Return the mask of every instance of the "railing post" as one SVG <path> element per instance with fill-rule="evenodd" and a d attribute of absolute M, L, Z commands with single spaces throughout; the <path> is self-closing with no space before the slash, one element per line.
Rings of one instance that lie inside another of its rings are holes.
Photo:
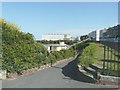
<path fill-rule="evenodd" d="M 104 56 L 103 67 L 103 76 L 105 73 L 105 60 L 106 53 L 105 49 L 106 51 L 106 46 L 104 44 Z"/>
<path fill-rule="evenodd" d="M 114 62 L 111 62 L 110 63 L 110 73 L 111 73 L 113 68 L 112 67 L 112 63 Z M 113 56 L 112 46 L 111 48 L 111 59 L 110 60 L 112 61 L 113 59 L 112 54 Z M 111 45 L 112 45 L 112 44 L 111 43 Z"/>
<path fill-rule="evenodd" d="M 109 54 L 110 49 L 109 51 L 109 46 L 107 44 L 107 58 L 106 56 L 107 60 L 109 60 L 110 52 Z M 109 67 L 109 62 L 107 62 L 107 74 L 109 73 L 109 69 L 108 71 Z"/>
<path fill-rule="evenodd" d="M 120 75 L 120 62 L 119 64 L 120 58 L 120 42 L 118 42 L 117 46 L 118 44 L 117 50 L 118 48 L 118 69 L 117 67 L 118 73 L 118 78 Z M 120 84 L 120 81 L 117 83 Z"/>

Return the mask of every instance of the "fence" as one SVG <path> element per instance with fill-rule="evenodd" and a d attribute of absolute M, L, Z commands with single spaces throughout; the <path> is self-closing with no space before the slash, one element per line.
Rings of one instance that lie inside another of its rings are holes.
<path fill-rule="evenodd" d="M 102 43 L 104 46 L 104 60 L 102 60 L 103 62 L 103 74 L 106 75 L 120 76 L 120 42 L 116 42 L 104 41 L 99 42 Z"/>

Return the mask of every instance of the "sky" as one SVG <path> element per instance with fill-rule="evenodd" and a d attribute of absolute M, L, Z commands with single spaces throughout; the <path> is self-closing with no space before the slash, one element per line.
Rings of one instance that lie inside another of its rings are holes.
<path fill-rule="evenodd" d="M 3 2 L 119 2 L 119 0 L 0 0 Z"/>
<path fill-rule="evenodd" d="M 117 25 L 118 21 L 118 3 L 116 2 L 3 2 L 2 5 L 2 18 L 6 19 L 6 20 L 17 24 L 21 29 L 21 31 L 25 32 L 29 32 L 33 34 L 35 37 L 35 39 L 39 40 L 41 39 L 41 35 L 47 33 L 67 33 L 72 35 L 73 36 L 78 36 L 87 34 L 92 31 L 107 28 L 112 26 Z"/>

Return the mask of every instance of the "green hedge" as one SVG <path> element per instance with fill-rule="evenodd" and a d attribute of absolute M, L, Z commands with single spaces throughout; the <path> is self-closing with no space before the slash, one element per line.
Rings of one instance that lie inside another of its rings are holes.
<path fill-rule="evenodd" d="M 90 43 L 89 46 L 88 46 L 84 49 L 82 53 L 79 57 L 79 61 L 80 65 L 87 67 L 91 64 L 93 64 L 95 61 L 95 55 L 97 48 L 96 50 L 97 45 L 94 43 Z"/>
<path fill-rule="evenodd" d="M 6 21 L 4 19 L 0 19 L 0 23 L 2 23 L 2 25 L 0 27 L 2 30 L 0 29 L 2 32 L 2 37 L 0 37 L 1 40 L 2 38 L 2 69 L 7 70 L 7 72 L 13 72 L 22 73 L 22 71 L 28 69 L 36 67 L 39 67 L 44 64 L 50 63 L 51 60 L 53 60 L 53 62 L 73 56 L 75 55 L 73 47 L 67 50 L 56 51 L 51 53 L 49 53 L 45 47 L 41 44 L 34 40 L 34 36 L 32 34 L 28 33 L 21 32 L 19 27 L 16 25 Z"/>
<path fill-rule="evenodd" d="M 78 53 L 81 53 L 82 50 L 89 45 L 90 41 L 91 42 L 93 41 L 88 40 L 86 41 L 85 41 L 76 45 L 76 50 L 77 48 Z"/>
<path fill-rule="evenodd" d="M 50 54 L 49 58 L 50 56 L 50 60 L 52 60 L 54 62 L 64 59 L 71 57 L 73 57 L 75 54 L 75 52 L 73 48 L 70 48 L 70 49 L 58 51 L 55 51 L 51 53 Z M 51 59 L 51 57 L 52 57 L 52 58 Z"/>
<path fill-rule="evenodd" d="M 3 52 L 2 57 L 2 68 L 8 71 L 9 72 L 18 72 L 18 73 L 26 69 L 32 68 L 34 67 L 38 67 L 45 61 L 48 54 L 48 53 L 44 46 L 43 46 L 35 41 L 33 35 L 29 33 L 24 33 L 20 31 L 20 28 L 14 24 L 11 23 L 6 21 L 3 19 L 1 20 L 0 20 L 2 24 L 2 47 L 3 51 L 1 52 Z"/>
<path fill-rule="evenodd" d="M 75 41 L 69 40 L 58 40 L 54 41 L 50 40 L 51 41 L 43 40 L 37 40 L 37 42 L 44 44 L 59 44 L 59 42 L 63 42 L 68 45 L 71 45 L 75 43 Z"/>

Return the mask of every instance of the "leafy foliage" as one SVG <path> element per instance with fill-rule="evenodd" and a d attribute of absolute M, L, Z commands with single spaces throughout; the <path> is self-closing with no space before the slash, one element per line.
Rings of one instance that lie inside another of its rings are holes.
<path fill-rule="evenodd" d="M 84 48 L 88 46 L 90 42 L 93 42 L 89 40 L 88 40 L 86 41 L 85 41 L 76 45 L 76 51 L 77 49 L 78 53 L 81 53 Z M 74 46 L 74 48 L 75 48 L 75 47 Z"/>
<path fill-rule="evenodd" d="M 37 42 L 44 44 L 59 44 L 59 42 L 65 42 L 65 44 L 71 45 L 75 43 L 75 41 L 69 40 L 58 40 L 54 41 L 50 40 L 51 41 L 44 40 L 40 40 L 42 41 L 37 40 Z"/>
<path fill-rule="evenodd" d="M 71 48 L 67 50 L 56 51 L 51 53 L 49 53 L 45 47 L 40 43 L 34 40 L 34 36 L 32 34 L 28 33 L 21 32 L 19 27 L 16 25 L 6 21 L 4 19 L 0 19 L 0 23 L 2 23 L 2 25 L 0 25 L 0 28 L 2 28 L 2 35 L 1 40 L 2 38 L 2 69 L 7 70 L 7 72 L 13 72 L 22 73 L 22 71 L 28 69 L 36 67 L 39 67 L 44 64 L 50 63 L 51 60 L 53 60 L 53 62 L 57 62 L 55 61 L 70 57 L 74 55 L 74 49 Z"/>
<path fill-rule="evenodd" d="M 2 44 L 3 52 L 2 57 L 3 55 L 2 62 L 2 68 L 7 70 L 9 72 L 20 72 L 24 70 L 25 69 L 27 69 L 40 66 L 41 64 L 41 62 L 45 61 L 46 57 L 48 53 L 46 49 L 40 44 L 37 43 L 34 39 L 33 35 L 29 33 L 24 33 L 20 31 L 20 28 L 19 28 L 14 24 L 7 22 L 6 21 L 2 19 L 1 21 L 2 25 Z"/>
<path fill-rule="evenodd" d="M 80 37 L 81 40 L 85 40 L 85 39 L 89 38 L 88 35 L 84 35 Z"/>
<path fill-rule="evenodd" d="M 67 58 L 71 57 L 75 55 L 75 52 L 73 48 L 71 48 L 67 50 L 55 51 L 51 53 L 52 57 L 53 57 L 55 58 L 51 60 L 53 60 L 53 62 Z"/>
<path fill-rule="evenodd" d="M 97 45 L 94 43 L 90 43 L 90 45 L 85 48 L 79 58 L 79 61 L 81 65 L 86 67 L 89 66 L 89 65 L 94 63 L 95 61 L 95 54 L 97 50 L 96 49 Z"/>

